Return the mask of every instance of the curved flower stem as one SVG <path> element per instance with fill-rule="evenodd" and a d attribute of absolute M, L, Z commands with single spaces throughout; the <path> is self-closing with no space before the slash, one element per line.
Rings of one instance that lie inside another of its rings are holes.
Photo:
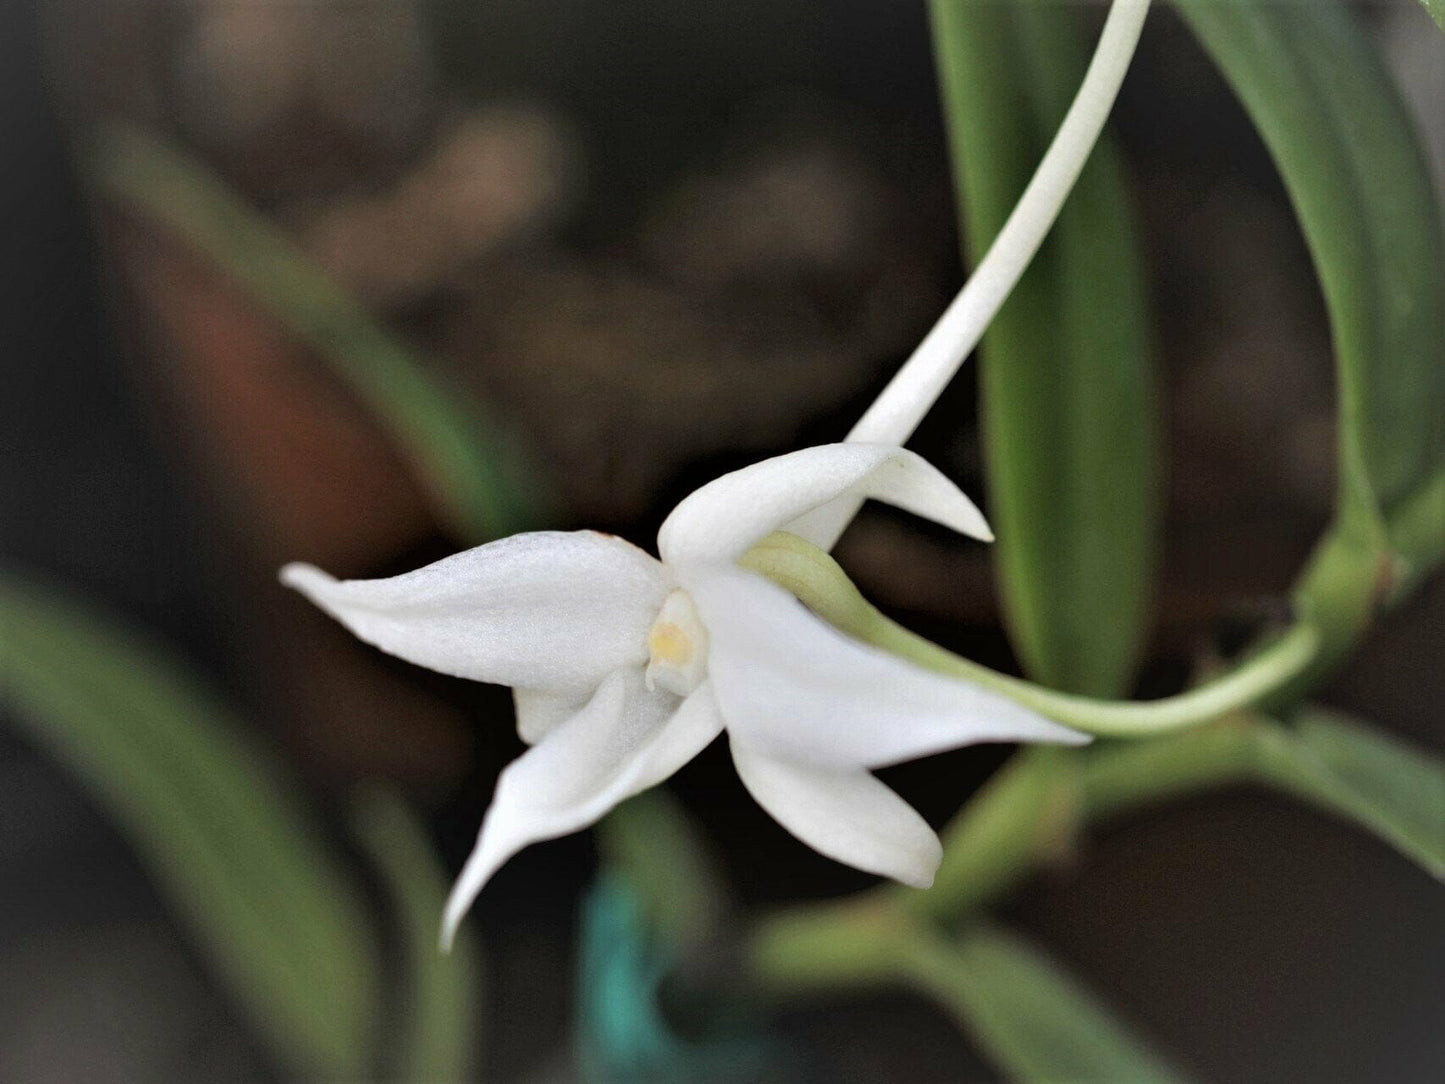
<path fill-rule="evenodd" d="M 1062 209 L 1105 124 L 1133 56 L 1151 0 L 1114 0 L 1094 55 L 1073 102 L 1027 188 L 982 260 L 953 302 L 845 438 L 850 441 L 893 444 L 905 443 L 971 352 L 1031 262 Z M 862 504 L 844 501 L 828 511 L 828 534 L 819 523 L 816 535 L 830 549 Z"/>
<path fill-rule="evenodd" d="M 1095 145 L 1114 103 L 1138 41 L 1151 0 L 1115 0 L 1094 56 L 1072 104 L 1029 185 L 970 279 L 931 331 L 848 435 L 850 441 L 904 443 L 972 350 L 1032 260 L 1057 217 Z"/>
<path fill-rule="evenodd" d="M 1258 780 L 1265 747 L 1278 729 L 1272 721 L 1256 716 L 1234 716 L 1206 726 L 1150 740 L 1104 744 L 1085 750 L 1032 747 L 1018 751 L 972 798 L 943 834 L 945 857 L 931 891 L 884 888 L 912 912 L 942 921 L 972 914 L 1001 899 L 1040 868 L 1072 859 L 1085 828 L 1121 813 L 1219 787 Z"/>
<path fill-rule="evenodd" d="M 1295 624 L 1233 670 L 1185 692 L 1155 701 L 1104 701 L 1055 692 L 956 656 L 879 615 L 877 624 L 886 635 L 869 637 L 870 642 L 935 670 L 965 678 L 1004 693 L 1056 721 L 1100 737 L 1139 738 L 1190 728 L 1258 703 L 1303 673 L 1316 655 L 1320 638 L 1311 625 Z"/>
<path fill-rule="evenodd" d="M 1316 657 L 1320 639 L 1312 624 L 1298 623 L 1228 673 L 1178 695 L 1150 702 L 1099 700 L 1056 692 L 960 657 L 895 623 L 872 606 L 830 556 L 799 537 L 777 532 L 744 556 L 743 564 L 784 586 L 823 618 L 850 635 L 937 672 L 954 675 L 1005 694 L 1056 721 L 1098 736 L 1140 738 L 1193 727 L 1258 703 L 1302 674 Z"/>

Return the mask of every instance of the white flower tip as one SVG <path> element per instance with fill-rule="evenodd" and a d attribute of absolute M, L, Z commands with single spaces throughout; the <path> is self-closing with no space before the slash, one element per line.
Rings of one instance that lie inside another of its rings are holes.
<path fill-rule="evenodd" d="M 480 890 L 473 890 L 462 880 L 458 880 L 446 902 L 438 942 L 439 952 L 449 955 L 453 948 L 461 924 Z"/>
<path fill-rule="evenodd" d="M 943 859 L 943 848 L 941 840 L 937 833 L 930 831 L 925 845 L 912 856 L 912 860 L 904 863 L 900 875 L 895 875 L 900 882 L 917 889 L 926 890 L 932 887 Z"/>
<path fill-rule="evenodd" d="M 1014 717 L 1012 724 L 1006 729 L 1002 729 L 981 741 L 1004 743 L 1025 743 L 1048 744 L 1077 747 L 1086 745 L 1094 741 L 1094 736 L 1048 718 L 1019 704 L 1022 714 Z"/>
<path fill-rule="evenodd" d="M 949 487 L 953 492 L 947 506 L 941 504 L 941 508 L 946 508 L 948 514 L 934 517 L 937 521 L 963 535 L 989 544 L 995 540 L 995 536 L 985 516 L 975 503 L 950 482 Z"/>
<path fill-rule="evenodd" d="M 1072 746 L 1083 746 L 1091 743 L 1094 739 L 1094 735 L 1073 729 L 1062 724 L 1054 724 L 1055 728 L 1054 732 L 1056 736 L 1052 740 L 1057 744 Z"/>
<path fill-rule="evenodd" d="M 278 579 L 284 585 L 309 595 L 316 588 L 335 581 L 333 577 L 313 565 L 297 562 L 287 564 L 280 569 Z"/>
<path fill-rule="evenodd" d="M 446 900 L 439 943 L 442 951 L 449 952 L 456 938 L 460 925 L 485 886 L 500 865 L 521 846 L 514 846 L 509 849 L 498 845 L 494 819 L 498 807 L 495 798 L 484 819 L 477 843 L 464 865 Z"/>
<path fill-rule="evenodd" d="M 938 859 L 919 867 L 917 871 L 899 875 L 896 879 L 910 887 L 922 890 L 930 889 L 935 881 L 937 870 L 941 864 L 941 855 Z"/>

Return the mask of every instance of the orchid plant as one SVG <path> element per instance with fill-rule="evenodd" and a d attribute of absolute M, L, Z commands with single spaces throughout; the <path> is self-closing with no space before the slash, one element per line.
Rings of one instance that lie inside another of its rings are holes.
<path fill-rule="evenodd" d="M 621 539 L 590 532 L 535 532 L 488 543 L 404 575 L 374 581 L 338 581 L 310 565 L 289 564 L 280 576 L 364 640 L 405 660 L 451 675 L 513 687 L 519 735 L 533 747 L 502 773 L 475 846 L 446 905 L 442 941 L 448 946 L 470 904 L 502 863 L 526 845 L 588 827 L 624 800 L 670 777 L 726 728 L 737 773 L 756 800 L 798 838 L 833 859 L 924 889 L 931 884 L 943 853 L 937 836 L 922 818 L 869 770 L 986 740 L 1081 744 L 1089 738 L 975 682 L 934 672 L 847 637 L 739 561 L 760 541 L 780 530 L 829 549 L 865 499 L 878 499 L 980 540 L 993 536 L 978 508 L 940 472 L 901 446 L 966 358 L 1038 249 L 1101 132 L 1141 32 L 1150 0 L 1117 0 L 1073 107 L 1013 215 L 973 277 L 843 444 L 803 449 L 720 477 L 683 500 L 659 530 L 659 561 Z"/>
<path fill-rule="evenodd" d="M 283 772 L 163 648 L 7 573 L 0 574 L 0 677 L 30 734 L 90 785 L 256 1026 L 300 1079 L 370 1079 L 403 1063 L 408 1079 L 464 1079 L 475 1032 L 477 982 L 463 918 L 498 867 L 524 847 L 602 822 L 606 870 L 585 906 L 580 1030 L 622 1028 L 609 1079 L 697 1078 L 670 1065 L 657 984 L 684 969 L 681 929 L 730 948 L 737 987 L 760 1000 L 905 984 L 953 1014 L 986 1054 L 1019 1079 L 1178 1079 L 1042 951 L 980 918 L 1033 871 L 1076 849 L 1083 829 L 1115 813 L 1230 784 L 1267 785 L 1364 828 L 1437 878 L 1445 878 L 1445 767 L 1427 753 L 1302 701 L 1384 610 L 1445 561 L 1445 462 L 1441 456 L 1445 251 L 1435 193 L 1403 108 L 1342 4 L 1329 0 L 1282 9 L 1266 0 L 1175 0 L 1182 17 L 1233 86 L 1277 164 L 1320 276 L 1337 354 L 1339 470 L 1335 517 L 1293 590 L 1288 620 L 1172 697 L 1119 702 L 1135 657 L 1152 570 L 1121 567 L 1152 543 L 1148 438 L 1115 453 L 1104 438 L 1148 431 L 1147 349 L 1129 298 L 1129 261 L 1123 181 L 1102 169 L 1099 139 L 1149 11 L 1149 0 L 1113 0 L 1091 62 L 1050 5 L 929 0 L 967 234 L 985 250 L 966 286 L 842 442 L 792 451 L 710 481 L 676 505 L 651 552 L 597 531 L 514 533 L 392 579 L 341 581 L 310 565 L 288 564 L 281 579 L 380 650 L 447 674 L 512 687 L 523 754 L 502 772 L 472 853 L 452 889 L 404 801 L 379 795 L 360 803 L 351 826 L 400 929 L 382 947 L 349 854 L 336 851 Z M 111 128 L 99 141 L 93 179 L 107 197 L 153 218 L 204 252 L 313 348 L 382 420 L 464 538 L 518 529 L 513 470 L 472 412 L 275 227 L 197 163 L 145 133 Z M 993 536 L 981 512 L 945 474 L 902 446 L 979 343 L 991 501 L 1007 620 L 1026 678 L 1000 674 L 927 641 L 873 608 L 828 553 L 865 500 L 878 500 L 985 543 Z M 845 898 L 701 920 L 712 892 L 701 845 L 661 794 L 626 802 L 671 775 L 724 732 L 742 784 L 781 825 L 822 854 L 887 880 Z M 979 742 L 1025 743 L 938 834 L 874 770 Z M 1070 640 L 1104 640 L 1127 625 L 1089 675 L 1060 662 Z M 382 989 L 400 948 L 409 980 L 401 997 Z M 399 1057 L 375 1038 L 393 1016 L 404 1034 Z M 1068 549 L 1068 562 L 1037 560 L 1042 535 Z M 1075 601 L 1072 628 L 1049 607 Z M 643 1047 L 646 1073 L 624 1062 Z"/>

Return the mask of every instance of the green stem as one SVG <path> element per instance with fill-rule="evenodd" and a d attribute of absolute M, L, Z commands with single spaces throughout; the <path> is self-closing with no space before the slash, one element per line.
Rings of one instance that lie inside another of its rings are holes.
<path fill-rule="evenodd" d="M 406 969 L 400 980 L 406 995 L 395 1002 L 396 1061 L 391 1067 L 398 1079 L 423 1084 L 428 1081 L 464 1080 L 476 1058 L 479 1033 L 474 1021 L 481 998 L 481 982 L 476 951 L 468 932 L 463 930 L 452 952 L 444 954 L 436 950 L 437 920 L 443 909 L 450 877 L 435 856 L 426 830 L 401 797 L 383 788 L 369 788 L 357 795 L 352 808 L 352 822 L 358 838 L 382 879 L 398 928 L 400 961 Z"/>
<path fill-rule="evenodd" d="M 1228 719 L 1207 727 L 1146 741 L 1106 745 L 1089 750 L 1031 748 L 1018 754 L 975 795 L 945 834 L 945 857 L 932 889 L 924 891 L 890 885 L 870 890 L 843 901 L 789 908 L 764 917 L 753 926 L 747 959 L 754 979 L 762 991 L 773 996 L 794 996 L 812 991 L 857 988 L 897 980 L 920 922 L 955 924 L 998 902 L 1030 875 L 1072 852 L 1086 827 L 1137 809 L 1226 786 L 1267 779 L 1263 766 L 1267 745 L 1278 738 L 1278 727 L 1258 717 Z"/>
<path fill-rule="evenodd" d="M 792 906 L 770 914 L 753 925 L 746 946 L 746 964 L 756 992 L 771 999 L 797 998 L 816 992 L 867 988 L 898 979 L 911 943 L 922 926 L 919 919 L 881 892 L 867 892 L 842 901 Z"/>
<path fill-rule="evenodd" d="M 1409 594 L 1445 557 L 1445 469 L 1432 476 L 1413 496 L 1401 503 L 1391 516 L 1389 526 L 1392 542 L 1401 562 L 1390 582 L 1387 603 L 1394 603 Z"/>
<path fill-rule="evenodd" d="M 1082 819 L 1094 822 L 1119 814 L 1256 778 L 1258 770 L 1260 742 L 1271 727 L 1260 720 L 1235 717 L 1208 726 L 1150 741 L 1103 746 L 1090 755 L 1081 774 Z"/>
<path fill-rule="evenodd" d="M 1305 672 L 1317 654 L 1320 638 L 1312 625 L 1300 622 L 1223 675 L 1178 695 L 1150 702 L 1099 700 L 1053 691 L 964 659 L 893 622 L 870 604 L 832 558 L 798 537 L 780 533 L 771 536 L 748 553 L 741 563 L 779 583 L 826 620 L 848 634 L 932 670 L 964 679 L 1004 694 L 1058 722 L 1098 736 L 1137 738 L 1190 728 L 1254 705 Z"/>
<path fill-rule="evenodd" d="M 944 857 L 930 891 L 897 888 L 885 890 L 900 895 L 912 912 L 939 920 L 974 911 L 1006 895 L 1029 877 L 1037 866 L 1051 864 L 1072 853 L 1079 834 L 1082 809 L 1080 769 L 1085 761 L 1076 750 L 1036 746 L 1022 749 L 980 789 L 943 833 Z"/>
<path fill-rule="evenodd" d="M 748 956 L 758 987 L 772 993 L 859 987 L 897 981 L 917 922 L 955 924 L 998 902 L 1034 872 L 1070 853 L 1087 827 L 1120 814 L 1225 786 L 1254 783 L 1279 789 L 1318 806 L 1357 816 L 1362 798 L 1321 773 L 1300 769 L 1293 733 L 1266 716 L 1243 710 L 1313 676 L 1320 637 L 1311 623 L 1297 625 L 1231 673 L 1178 696 L 1151 703 L 1116 704 L 1054 693 L 962 660 L 895 625 L 870 606 L 831 559 L 801 539 L 779 533 L 749 553 L 743 563 L 778 582 L 843 631 L 932 668 L 993 687 L 1065 723 L 1133 738 L 1152 732 L 1150 740 L 1100 743 L 1086 750 L 1033 747 L 1018 754 L 978 792 L 944 834 L 944 858 L 932 890 L 884 886 L 844 901 L 766 916 L 754 926 Z M 1343 592 L 1359 581 L 1359 546 L 1348 545 L 1349 534 L 1336 531 L 1317 562 L 1305 600 L 1327 599 L 1325 588 Z M 1345 623 L 1340 638 L 1362 626 L 1363 617 Z"/>
<path fill-rule="evenodd" d="M 959 657 L 888 621 L 887 635 L 871 642 L 937 671 L 964 678 L 1006 694 L 1021 703 L 1061 723 L 1100 736 L 1132 738 L 1153 736 L 1188 729 L 1250 706 L 1303 671 L 1317 651 L 1318 637 L 1313 628 L 1299 623 L 1230 672 L 1178 695 L 1150 702 L 1096 700 L 1051 691 Z"/>
<path fill-rule="evenodd" d="M 1258 719 L 1235 718 L 1146 741 L 1104 744 L 1085 751 L 1033 746 L 1018 753 L 978 792 L 944 833 L 944 858 L 932 890 L 884 889 L 911 911 L 944 922 L 975 913 L 1000 900 L 1040 868 L 1054 865 L 1072 856 L 1086 827 L 1124 812 L 1259 778 L 1263 744 L 1274 734 L 1273 725 Z"/>

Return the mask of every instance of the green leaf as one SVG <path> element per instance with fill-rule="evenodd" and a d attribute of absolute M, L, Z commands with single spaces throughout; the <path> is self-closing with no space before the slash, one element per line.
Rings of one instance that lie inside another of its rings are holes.
<path fill-rule="evenodd" d="M 435 857 L 433 842 L 403 800 L 387 790 L 371 790 L 360 795 L 354 804 L 352 824 L 384 882 L 401 928 L 401 947 L 406 972 L 398 1032 L 402 1041 L 397 1078 L 418 1083 L 467 1080 L 478 1049 L 481 978 L 477 949 L 468 929 L 460 930 L 449 954 L 438 951 L 440 918 L 448 891 L 447 874 Z"/>
<path fill-rule="evenodd" d="M 1129 687 L 1146 633 L 1160 528 L 1159 459 L 1155 390 L 1142 274 L 1120 160 L 1107 137 L 1097 146 L 1053 232 L 983 340 L 980 375 L 991 515 L 997 532 L 1001 583 L 1014 644 L 1030 676 L 1056 688 L 1096 696 L 1118 696 Z M 1034 0 L 1011 4 L 970 0 L 931 0 L 934 38 L 968 250 L 979 256 L 996 235 L 1032 174 L 1083 77 L 1087 58 L 1075 6 Z"/>
<path fill-rule="evenodd" d="M 1445 0 L 1420 0 L 1424 7 L 1434 20 L 1438 27 L 1445 31 Z"/>
<path fill-rule="evenodd" d="M 1325 662 L 1351 644 L 1396 576 L 1419 580 L 1419 563 L 1438 558 L 1438 531 L 1421 533 L 1404 522 L 1445 472 L 1445 292 L 1445 240 L 1427 166 L 1409 118 L 1364 35 L 1337 0 L 1281 5 L 1263 0 L 1178 0 L 1181 10 L 1242 101 L 1277 163 L 1311 251 L 1329 311 L 1335 350 L 1339 407 L 1337 528 L 1318 551 L 1297 592 L 1301 609 L 1330 636 Z"/>
<path fill-rule="evenodd" d="M 1395 514 L 1391 521 L 1391 534 L 1397 551 L 1403 558 L 1394 569 L 1389 601 L 1394 602 L 1408 596 L 1445 558 L 1445 471 L 1441 471 Z"/>
<path fill-rule="evenodd" d="M 1120 1022 L 1094 996 L 1039 949 L 1015 935 L 984 926 L 972 926 L 951 943 L 935 939 L 922 942 L 910 955 L 906 974 L 919 989 L 953 1013 L 986 1054 L 1013 1080 L 1054 1084 L 1064 1081 L 1107 1081 L 1113 1084 L 1179 1081 L 1182 1077 Z"/>
<path fill-rule="evenodd" d="M 1301 711 L 1291 726 L 1267 730 L 1259 754 L 1259 773 L 1265 781 L 1371 831 L 1435 877 L 1445 881 L 1445 761 L 1322 708 Z"/>
<path fill-rule="evenodd" d="M 1439 758 L 1337 714 L 1312 707 L 1296 713 L 1289 726 L 1262 715 L 1237 716 L 1200 729 L 1143 742 L 1102 744 L 1088 752 L 1082 776 L 1085 812 L 1091 822 L 1115 813 L 1221 786 L 1263 783 L 1335 814 L 1375 834 L 1438 879 L 1445 879 L 1445 765 Z"/>
<path fill-rule="evenodd" d="M 298 1075 L 354 1080 L 368 1076 L 378 981 L 368 926 L 348 879 L 290 780 L 250 741 L 228 711 L 159 647 L 140 633 L 7 574 L 0 574 L 0 687 L 24 733 L 78 776 L 126 837 L 235 997 Z"/>
<path fill-rule="evenodd" d="M 513 435 L 457 391 L 436 378 L 412 351 L 332 281 L 279 229 L 240 199 L 203 164 L 142 130 L 118 124 L 103 128 L 89 149 L 87 165 L 102 194 L 157 221 L 209 257 L 322 357 L 337 375 L 392 431 L 453 528 L 469 540 L 479 540 L 524 529 L 539 521 L 540 488 Z"/>

